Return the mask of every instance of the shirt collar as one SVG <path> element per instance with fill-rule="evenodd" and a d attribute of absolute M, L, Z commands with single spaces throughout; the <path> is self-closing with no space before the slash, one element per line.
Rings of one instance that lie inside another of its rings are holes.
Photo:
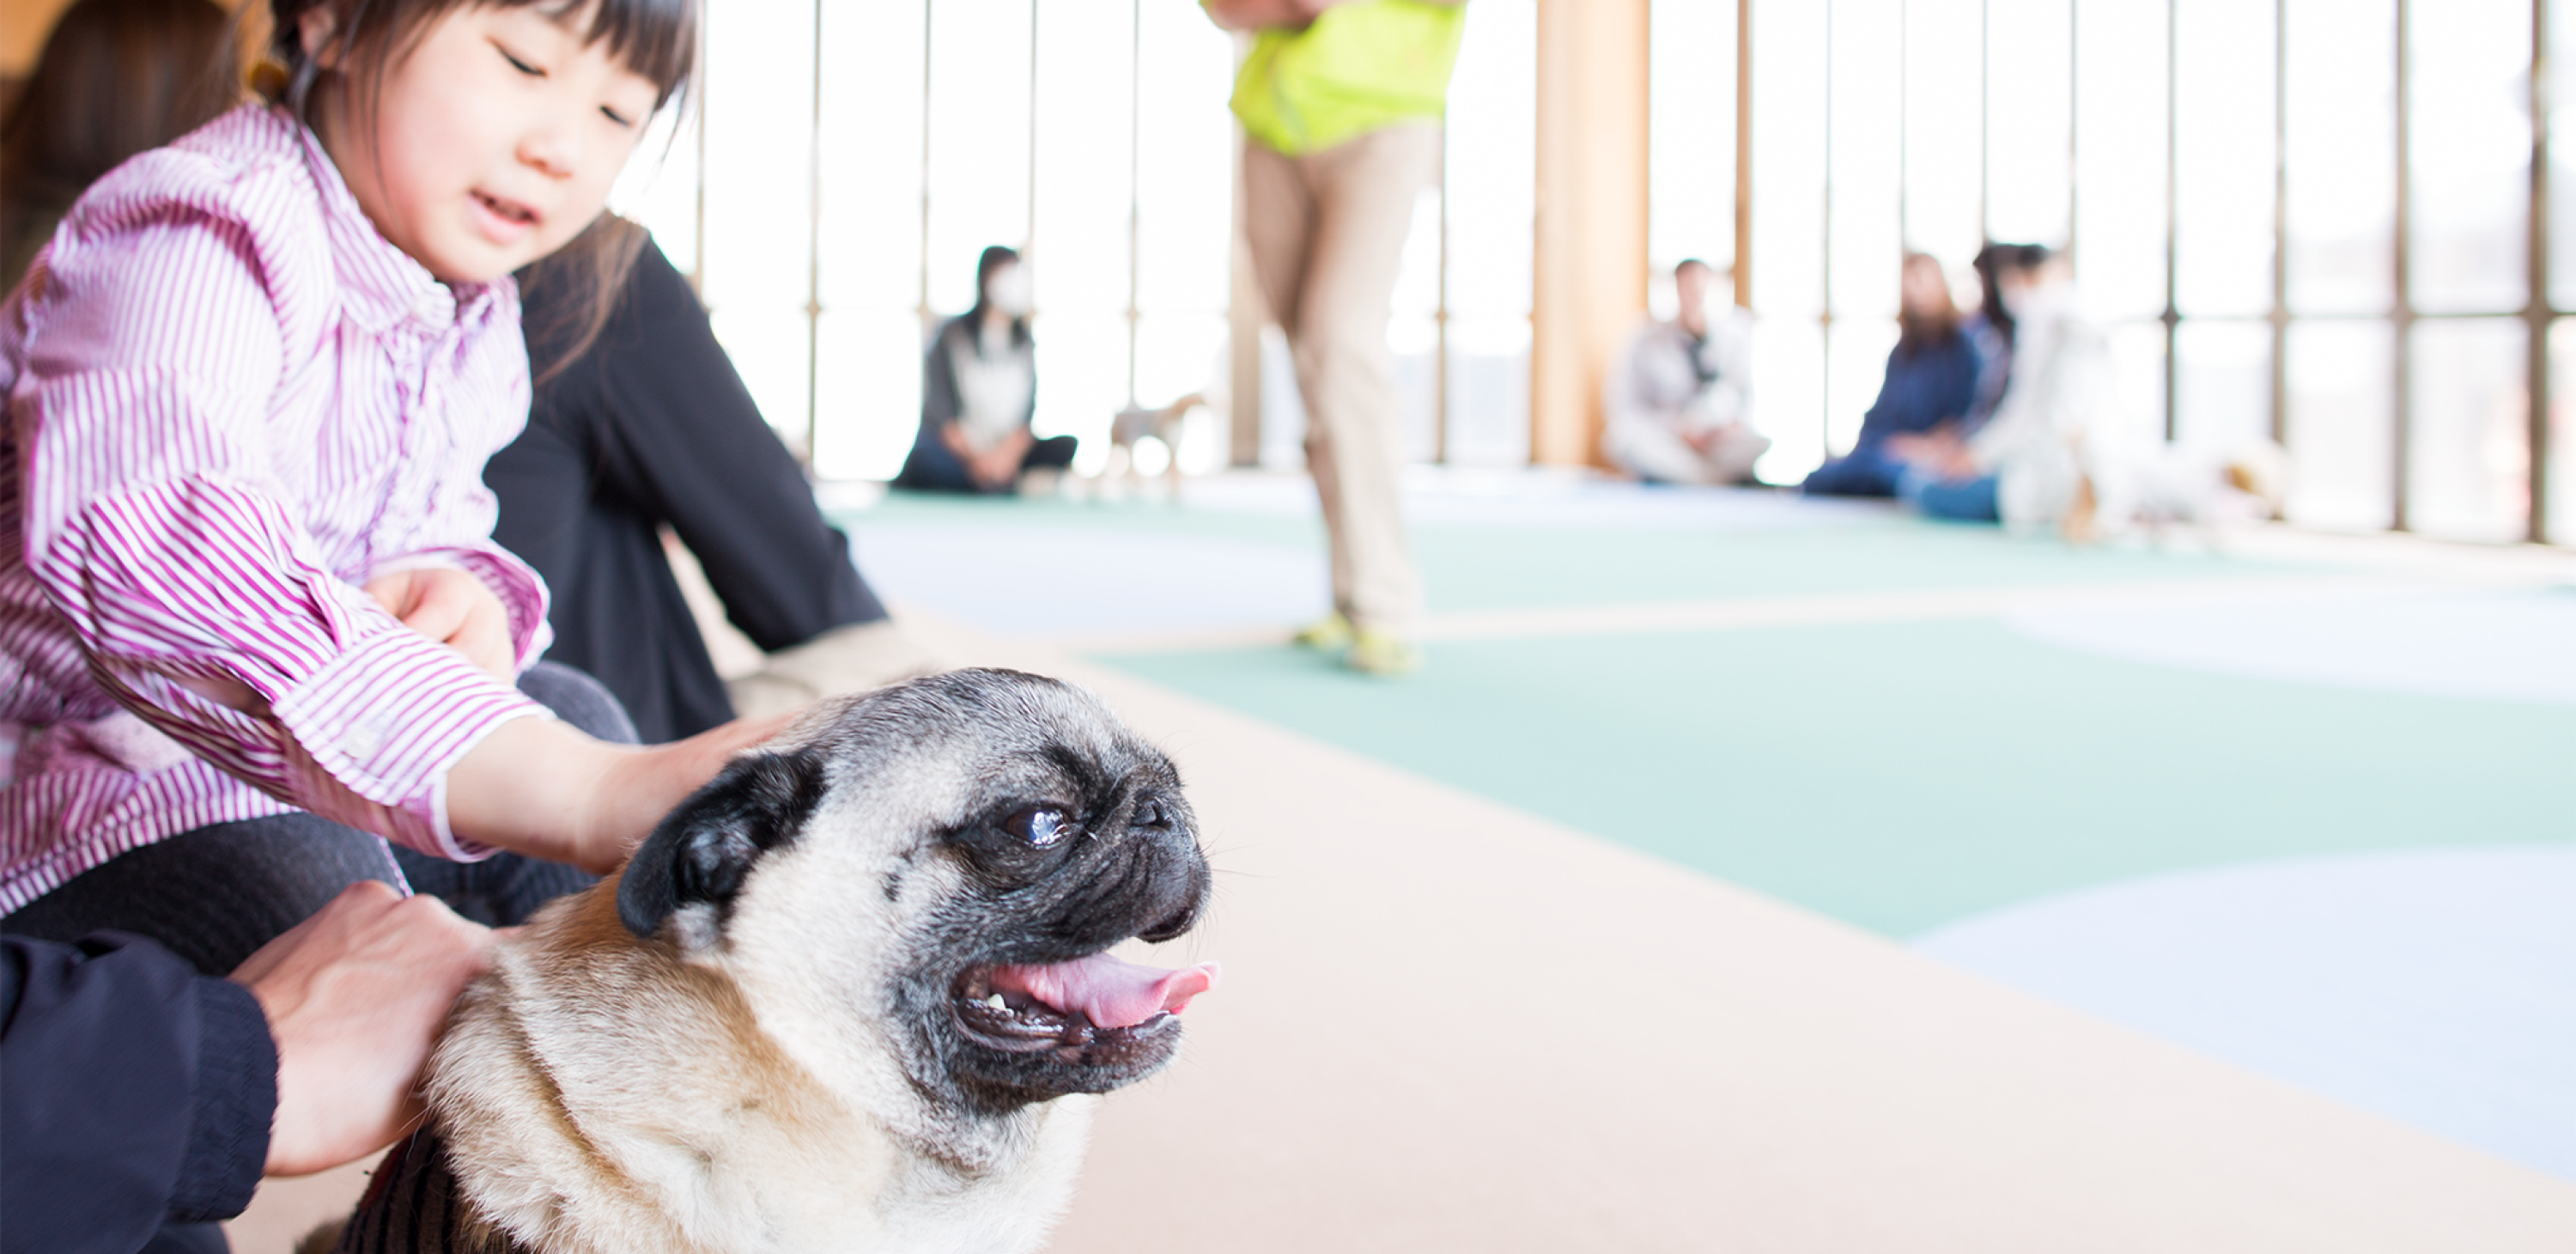
<path fill-rule="evenodd" d="M 359 205 L 333 160 L 310 127 L 291 120 L 320 193 L 323 217 L 340 282 L 343 309 L 353 321 L 371 332 L 387 331 L 409 319 L 435 329 L 487 314 L 494 299 L 495 283 L 450 286 L 437 280 L 426 268 L 383 237 Z"/>

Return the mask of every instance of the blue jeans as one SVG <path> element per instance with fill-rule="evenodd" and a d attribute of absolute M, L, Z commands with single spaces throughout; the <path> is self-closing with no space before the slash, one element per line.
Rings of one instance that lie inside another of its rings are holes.
<path fill-rule="evenodd" d="M 1809 495 L 1864 497 L 1890 497 L 1895 495 L 1903 464 L 1887 457 L 1882 445 L 1872 443 L 1857 446 L 1845 457 L 1829 461 L 1810 474 L 1801 485 L 1802 494 Z"/>
<path fill-rule="evenodd" d="M 1938 480 L 1909 468 L 1897 478 L 1897 496 L 1929 518 L 1951 521 L 1992 523 L 1999 521 L 1997 478 L 1990 474 L 1963 481 Z"/>

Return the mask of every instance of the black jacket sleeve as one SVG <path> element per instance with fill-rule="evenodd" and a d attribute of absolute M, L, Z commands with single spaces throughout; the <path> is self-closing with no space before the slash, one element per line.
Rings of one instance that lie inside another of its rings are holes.
<path fill-rule="evenodd" d="M 247 1204 L 262 1175 L 276 1100 L 276 1053 L 263 1013 L 247 988 L 199 973 L 175 956 L 140 938 L 102 931 L 74 945 L 0 936 L 0 1217 L 0 1254 L 132 1254 L 163 1225 L 235 1217 Z"/>
<path fill-rule="evenodd" d="M 700 560 L 731 621 L 765 651 L 787 649 L 837 627 L 883 619 L 887 613 L 853 565 L 847 538 L 822 517 L 804 473 L 765 419 L 717 340 L 696 294 L 656 246 L 646 245 L 598 341 L 568 368 L 539 388 L 530 427 L 547 424 L 569 455 L 590 459 L 591 490 L 670 527 Z"/>

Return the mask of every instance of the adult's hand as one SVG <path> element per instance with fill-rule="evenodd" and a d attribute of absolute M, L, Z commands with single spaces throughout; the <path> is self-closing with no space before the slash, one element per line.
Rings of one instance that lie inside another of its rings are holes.
<path fill-rule="evenodd" d="M 508 684 L 516 680 L 516 656 L 507 609 L 480 579 L 461 569 L 432 566 L 401 571 L 370 580 L 363 589 L 405 626 L 458 650 L 474 665 Z"/>
<path fill-rule="evenodd" d="M 277 1104 L 265 1168 L 269 1175 L 305 1175 L 353 1161 L 396 1141 L 423 1113 L 416 1081 L 449 1008 L 468 980 L 483 968 L 491 932 L 458 917 L 434 897 L 404 897 L 382 882 L 363 881 L 347 889 L 316 915 L 257 950 L 230 978 L 249 987 L 267 1017 L 278 1055 Z"/>
<path fill-rule="evenodd" d="M 1035 438 L 1028 429 L 1023 428 L 1005 436 L 992 447 L 976 455 L 969 463 L 970 475 L 978 486 L 988 491 L 1003 490 L 1015 484 Z"/>

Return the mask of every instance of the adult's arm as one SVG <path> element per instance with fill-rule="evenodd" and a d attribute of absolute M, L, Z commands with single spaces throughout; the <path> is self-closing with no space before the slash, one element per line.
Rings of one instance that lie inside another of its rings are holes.
<path fill-rule="evenodd" d="M 277 1095 L 278 1058 L 260 1005 L 242 985 L 203 975 L 149 941 L 103 932 L 74 945 L 0 936 L 0 1179 L 0 1253 L 19 1254 L 131 1254 L 163 1223 L 227 1219 L 245 1208 L 264 1171 Z"/>
<path fill-rule="evenodd" d="M 539 388 L 531 424 L 558 428 L 569 446 L 596 450 L 594 491 L 621 498 L 641 514 L 668 523 L 699 559 L 730 620 L 765 651 L 791 648 L 834 628 L 886 618 L 886 611 L 855 570 L 847 537 L 824 520 L 803 471 L 767 422 L 716 338 L 695 293 L 659 249 L 648 243 L 591 352 Z M 540 289 L 535 301 L 559 299 Z"/>

